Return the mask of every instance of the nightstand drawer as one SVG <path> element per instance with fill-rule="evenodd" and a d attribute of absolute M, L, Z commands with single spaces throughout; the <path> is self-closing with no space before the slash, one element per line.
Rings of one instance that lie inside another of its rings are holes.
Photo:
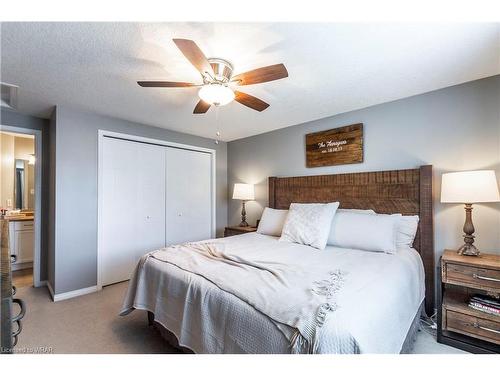
<path fill-rule="evenodd" d="M 458 333 L 465 334 L 473 337 L 498 344 L 500 344 L 500 323 L 495 321 L 477 317 L 444 309 L 446 326 L 442 328 Z"/>
<path fill-rule="evenodd" d="M 233 230 L 226 228 L 224 233 L 224 237 L 228 237 L 238 235 L 244 234 L 246 232 L 244 232 Z"/>
<path fill-rule="evenodd" d="M 257 228 L 249 226 L 245 227 L 234 226 L 232 227 L 226 227 L 224 233 L 224 237 L 228 237 L 248 233 L 256 232 Z"/>
<path fill-rule="evenodd" d="M 461 285 L 465 284 L 482 288 L 486 287 L 500 290 L 500 270 L 496 270 L 471 266 L 447 263 L 445 269 L 443 282 Z"/>

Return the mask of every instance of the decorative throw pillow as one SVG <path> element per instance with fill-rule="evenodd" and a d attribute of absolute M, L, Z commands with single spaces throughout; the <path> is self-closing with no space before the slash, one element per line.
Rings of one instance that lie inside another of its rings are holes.
<path fill-rule="evenodd" d="M 281 236 L 283 228 L 288 212 L 288 210 L 276 209 L 266 207 L 263 212 L 259 225 L 257 229 L 257 233 L 273 236 Z"/>
<path fill-rule="evenodd" d="M 308 245 L 320 249 L 324 249 L 327 242 L 332 220 L 339 205 L 339 201 L 338 202 L 323 204 L 315 203 L 309 204 L 291 203 L 289 211 L 283 229 L 280 241 L 294 242 L 300 244 Z"/>

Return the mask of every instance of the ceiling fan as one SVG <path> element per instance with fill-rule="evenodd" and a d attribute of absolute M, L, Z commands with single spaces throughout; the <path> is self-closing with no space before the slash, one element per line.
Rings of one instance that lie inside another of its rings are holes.
<path fill-rule="evenodd" d="M 152 81 L 138 81 L 137 83 L 143 87 L 160 87 L 164 88 L 181 87 L 201 87 L 199 94 L 200 100 L 195 107 L 193 113 L 196 114 L 202 114 L 207 112 L 211 105 L 218 106 L 226 105 L 234 100 L 250 108 L 260 112 L 269 107 L 269 104 L 253 96 L 234 89 L 233 86 L 241 86 L 262 83 L 280 79 L 288 77 L 288 72 L 283 64 L 279 64 L 263 67 L 233 76 L 233 65 L 226 60 L 219 58 L 206 58 L 201 50 L 194 41 L 186 39 L 173 39 L 173 41 L 183 54 L 200 73 L 203 80 L 203 84 L 198 84 L 186 82 Z"/>

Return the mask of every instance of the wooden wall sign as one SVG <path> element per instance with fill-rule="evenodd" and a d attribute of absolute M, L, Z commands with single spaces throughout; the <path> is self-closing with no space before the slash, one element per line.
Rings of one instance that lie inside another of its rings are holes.
<path fill-rule="evenodd" d="M 337 165 L 359 163 L 363 162 L 363 124 L 361 123 L 328 130 L 312 133 L 306 135 L 306 167 L 316 167 Z"/>

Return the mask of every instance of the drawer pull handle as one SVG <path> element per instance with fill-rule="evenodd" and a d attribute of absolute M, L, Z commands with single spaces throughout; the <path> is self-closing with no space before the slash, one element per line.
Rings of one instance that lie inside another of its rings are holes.
<path fill-rule="evenodd" d="M 480 325 L 476 323 L 474 323 L 473 326 L 475 328 L 481 329 L 486 331 L 498 334 L 500 334 L 500 330 L 490 329 L 492 328 L 483 327 Z"/>
<path fill-rule="evenodd" d="M 476 279 L 484 280 L 489 281 L 500 282 L 500 279 L 493 278 L 481 276 L 476 274 L 473 274 L 473 278 Z"/>

